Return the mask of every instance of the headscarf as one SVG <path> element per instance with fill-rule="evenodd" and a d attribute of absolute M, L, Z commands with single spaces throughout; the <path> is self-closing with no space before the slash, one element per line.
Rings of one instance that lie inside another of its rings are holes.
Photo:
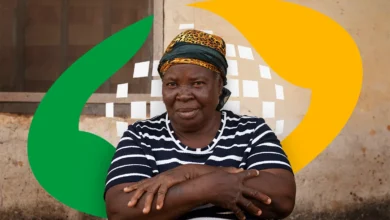
<path fill-rule="evenodd" d="M 226 79 L 228 64 L 226 58 L 226 45 L 223 39 L 218 36 L 197 30 L 187 30 L 176 36 L 168 46 L 159 64 L 158 69 L 161 79 L 167 70 L 173 65 L 178 64 L 195 64 L 211 70 L 221 76 L 223 80 L 223 85 L 227 86 L 227 77 Z M 217 111 L 221 110 L 229 98 L 231 93 L 227 88 L 223 87 L 222 92 L 219 98 L 219 102 L 217 107 Z"/>

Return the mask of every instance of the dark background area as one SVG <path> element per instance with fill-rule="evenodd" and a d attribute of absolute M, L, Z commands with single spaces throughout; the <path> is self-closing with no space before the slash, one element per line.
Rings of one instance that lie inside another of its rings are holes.
<path fill-rule="evenodd" d="M 46 92 L 57 78 L 76 60 L 94 46 L 115 32 L 153 13 L 153 0 L 0 0 L 0 92 Z M 98 93 L 116 93 L 116 86 L 120 83 L 129 83 L 129 93 L 137 94 L 142 93 L 150 93 L 150 77 L 132 79 L 133 70 L 135 62 L 152 61 L 153 57 L 153 37 L 152 33 L 146 43 L 133 59 L 129 62 L 95 92 Z"/>

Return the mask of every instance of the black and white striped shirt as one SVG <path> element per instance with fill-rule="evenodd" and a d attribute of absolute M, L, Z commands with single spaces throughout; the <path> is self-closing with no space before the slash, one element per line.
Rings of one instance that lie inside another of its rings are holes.
<path fill-rule="evenodd" d="M 137 182 L 145 178 L 150 178 L 158 174 L 183 164 L 204 164 L 214 166 L 234 167 L 248 169 L 259 169 L 280 168 L 292 171 L 289 161 L 278 140 L 275 134 L 262 118 L 237 115 L 230 111 L 223 110 L 219 129 L 215 137 L 210 144 L 202 148 L 190 148 L 179 141 L 170 123 L 167 112 L 161 115 L 147 120 L 137 122 L 129 126 L 120 140 L 107 175 L 105 192 L 111 187 L 118 184 L 130 182 Z M 235 215 L 228 210 L 211 205 L 195 208 L 181 219 L 235 219 Z"/>

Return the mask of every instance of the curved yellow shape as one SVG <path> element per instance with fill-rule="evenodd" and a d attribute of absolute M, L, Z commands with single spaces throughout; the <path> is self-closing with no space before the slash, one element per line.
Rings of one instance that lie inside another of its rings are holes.
<path fill-rule="evenodd" d="M 282 143 L 292 165 L 295 174 L 312 161 L 331 143 L 348 121 L 356 105 L 361 89 L 363 74 L 362 63 L 358 48 L 350 35 L 343 28 L 330 18 L 312 9 L 295 4 L 279 0 L 214 0 L 206 2 L 201 2 L 189 5 L 208 10 L 224 18 L 239 30 L 246 38 L 269 66 L 280 76 L 291 83 L 304 88 L 309 88 L 312 93 L 311 102 L 307 113 L 302 121 L 297 127 Z"/>

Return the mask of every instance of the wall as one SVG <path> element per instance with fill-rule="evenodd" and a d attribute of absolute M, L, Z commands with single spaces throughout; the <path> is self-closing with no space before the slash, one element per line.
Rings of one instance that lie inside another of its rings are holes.
<path fill-rule="evenodd" d="M 56 79 L 75 61 L 94 46 L 112 34 L 132 23 L 152 13 L 153 5 L 153 0 L 135 0 L 131 1 L 113 0 L 32 0 L 0 0 L 0 7 L 0 60 L 0 91 L 7 92 L 46 92 Z M 123 67 L 119 71 L 97 90 L 97 93 L 115 93 L 117 84 L 126 82 L 130 84 L 129 93 L 144 93 L 150 89 L 147 78 L 138 78 L 129 80 L 128 74 L 134 70 L 134 63 L 153 59 L 152 53 L 153 49 L 153 34 L 147 41 L 133 59 Z"/>
<path fill-rule="evenodd" d="M 390 2 L 385 0 L 367 1 L 362 0 L 348 1 L 311 1 L 298 0 L 291 1 L 317 10 L 333 18 L 349 32 L 359 47 L 363 61 L 364 75 L 362 92 L 357 106 L 349 121 L 341 133 L 326 150 L 312 163 L 297 175 L 299 190 L 298 196 L 297 213 L 304 212 L 308 213 L 315 212 L 332 219 L 390 219 L 390 174 L 389 172 L 390 162 L 386 159 L 390 154 L 390 107 L 389 103 L 390 97 L 390 79 L 388 75 L 389 64 L 386 59 L 390 54 L 390 27 L 385 24 L 390 18 Z"/>
<path fill-rule="evenodd" d="M 21 220 L 34 219 L 51 220 L 55 219 L 60 220 L 86 220 L 99 219 L 78 212 L 67 207 L 58 202 L 39 186 L 31 172 L 27 156 L 26 147 L 28 131 L 31 122 L 32 116 L 28 115 L 16 115 L 4 113 L 0 113 L 0 220 Z M 103 137 L 111 143 L 115 145 L 118 140 L 116 133 L 116 124 L 114 120 L 102 117 L 82 116 L 80 120 L 80 130 L 88 131 L 99 135 Z M 129 119 L 129 123 L 134 122 Z"/>
<path fill-rule="evenodd" d="M 364 80 L 362 93 L 355 111 L 350 120 L 341 133 L 327 149 L 313 162 L 297 174 L 298 191 L 297 206 L 291 219 L 390 219 L 389 172 L 390 164 L 386 158 L 390 153 L 389 145 L 390 125 L 389 101 L 390 95 L 390 79 L 388 75 L 389 64 L 386 60 L 390 53 L 390 28 L 384 24 L 390 19 L 390 1 L 380 0 L 370 2 L 362 0 L 350 1 L 346 0 L 332 1 L 297 0 L 291 1 L 317 10 L 333 18 L 349 31 L 359 47 L 362 55 L 364 68 Z M 219 17 L 198 9 L 189 8 L 184 5 L 194 1 L 183 1 L 167 0 L 165 5 L 166 15 L 166 24 L 165 43 L 178 32 L 179 24 L 188 23 L 195 23 L 195 28 L 204 29 L 211 29 L 216 33 L 222 36 L 229 42 L 246 45 L 245 39 L 232 27 Z M 278 112 L 287 122 L 286 129 L 283 136 L 288 134 L 302 117 L 308 104 L 308 92 L 299 88 L 295 88 L 282 80 L 277 79 L 285 89 L 284 112 Z M 252 71 L 258 74 L 256 69 L 248 67 L 245 62 L 242 68 L 242 72 Z M 257 58 L 255 62 L 262 63 L 261 58 Z M 273 92 L 269 86 L 265 91 Z M 243 75 L 239 77 L 245 78 L 250 76 Z M 261 29 L 261 22 L 257 28 Z M 245 97 L 240 100 L 246 102 Z M 257 106 L 252 106 L 255 111 Z M 263 100 L 268 98 L 259 97 Z"/>
<path fill-rule="evenodd" d="M 364 68 L 364 79 L 362 93 L 357 106 L 350 120 L 341 133 L 327 149 L 310 164 L 297 174 L 298 194 L 296 209 L 290 219 L 390 219 L 390 175 L 390 163 L 386 158 L 390 156 L 390 79 L 388 71 L 390 65 L 387 61 L 390 54 L 390 28 L 387 23 L 390 19 L 390 2 L 386 0 L 367 1 L 363 0 L 331 0 L 327 1 L 309 0 L 295 0 L 294 2 L 317 10 L 333 18 L 349 31 L 359 47 L 362 55 Z M 0 219 L 30 219 L 34 216 L 43 219 L 88 219 L 88 217 L 65 207 L 53 199 L 40 188 L 31 174 L 26 155 L 26 141 L 31 115 L 18 115 L 0 114 Z M 240 74 L 230 78 L 242 81 L 247 79 L 258 81 L 260 96 L 256 98 L 237 97 L 232 99 L 241 103 L 241 113 L 262 115 L 262 102 L 266 100 L 275 102 L 275 117 L 267 119 L 272 128 L 276 128 L 276 120 L 284 120 L 284 130 L 279 136 L 282 139 L 292 131 L 302 118 L 309 104 L 310 92 L 290 85 L 271 71 L 272 80 L 266 80 L 253 74 L 258 64 L 264 64 L 259 54 L 254 54 L 254 60 L 247 60 L 236 57 L 239 63 Z M 234 45 L 250 46 L 240 33 L 219 17 L 199 9 L 189 8 L 184 5 L 193 1 L 186 0 L 165 0 L 164 9 L 164 47 L 179 31 L 179 24 L 194 23 L 196 28 L 212 30 Z M 128 120 L 126 119 L 83 116 L 80 121 L 80 128 L 102 136 L 114 144 L 117 140 L 114 120 Z M 284 100 L 275 99 L 274 84 L 284 86 Z M 159 58 L 156 50 L 154 59 Z M 241 86 L 240 95 L 244 94 Z M 155 35 L 155 40 L 160 38 Z M 252 104 L 256 102 L 258 106 Z"/>
<path fill-rule="evenodd" d="M 367 1 L 363 0 L 331 0 L 327 1 L 305 0 L 292 0 L 288 1 L 317 10 L 334 19 L 348 31 L 356 42 L 361 52 L 364 68 L 364 79 L 362 91 L 358 104 L 348 123 L 340 134 L 328 148 L 310 164 L 298 173 L 296 177 L 298 188 L 297 206 L 291 219 L 390 219 L 390 175 L 388 171 L 390 167 L 390 162 L 386 159 L 390 154 L 390 107 L 389 103 L 390 95 L 390 79 L 388 70 L 390 66 L 386 59 L 390 54 L 390 28 L 386 23 L 390 18 L 390 2 L 386 0 Z M 277 135 L 282 139 L 292 131 L 302 118 L 305 113 L 310 100 L 310 91 L 295 87 L 277 76 L 277 73 L 272 72 L 272 80 L 262 79 L 259 75 L 257 64 L 266 65 L 259 54 L 254 53 L 254 60 L 248 61 L 237 56 L 229 59 L 237 60 L 239 65 L 239 76 L 229 75 L 231 79 L 258 81 L 260 97 L 256 98 L 242 97 L 243 93 L 237 99 L 241 104 L 241 113 L 262 116 L 260 101 L 275 101 L 275 117 L 266 119 L 272 128 L 276 127 L 275 121 L 284 120 L 284 133 Z M 225 39 L 227 43 L 251 47 L 249 43 L 236 29 L 220 17 L 203 10 L 185 6 L 195 0 L 165 0 L 165 25 L 164 46 L 179 32 L 180 24 L 194 24 L 195 29 L 211 30 Z M 274 84 L 284 86 L 284 100 L 275 99 L 275 91 Z M 263 31 L 260 20 L 257 29 Z M 244 86 L 240 84 L 240 93 Z"/>

